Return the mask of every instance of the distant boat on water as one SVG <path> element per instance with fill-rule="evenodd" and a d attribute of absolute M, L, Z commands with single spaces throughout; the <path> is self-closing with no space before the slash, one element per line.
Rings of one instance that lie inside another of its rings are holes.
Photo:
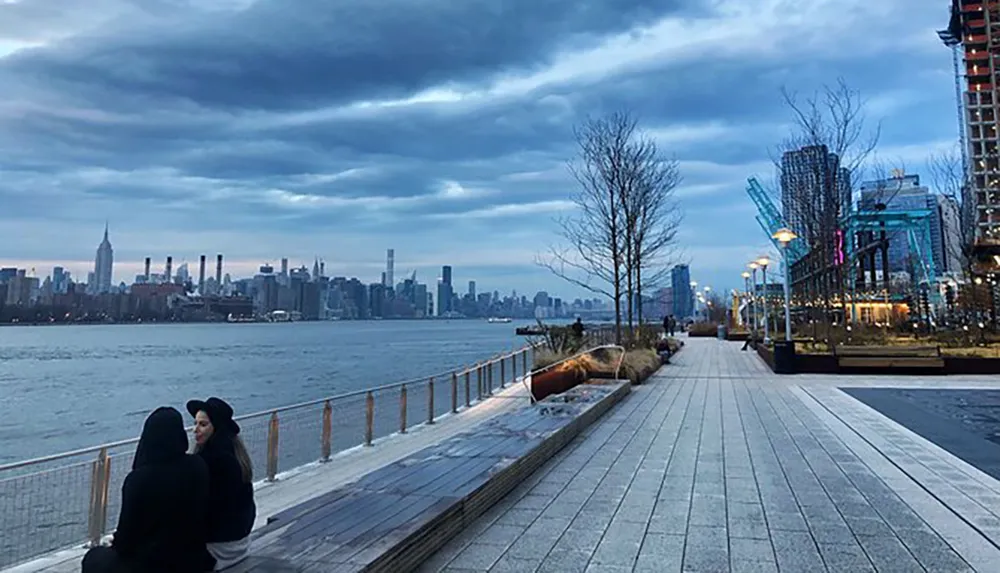
<path fill-rule="evenodd" d="M 506 317 L 491 317 L 486 321 L 489 323 L 510 323 L 513 319 Z"/>

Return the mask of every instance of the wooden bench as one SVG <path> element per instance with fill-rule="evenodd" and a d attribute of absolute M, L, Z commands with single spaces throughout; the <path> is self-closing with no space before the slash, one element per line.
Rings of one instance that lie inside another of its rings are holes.
<path fill-rule="evenodd" d="M 860 369 L 904 369 L 939 370 L 944 368 L 945 364 L 938 346 L 842 346 L 833 347 L 833 354 L 837 359 L 839 368 Z"/>
<path fill-rule="evenodd" d="M 356 481 L 274 515 L 254 536 L 249 559 L 227 571 L 234 573 L 282 573 L 296 571 L 336 572 L 377 571 L 411 571 L 508 493 L 631 390 L 627 380 L 603 384 L 585 384 L 521 410 L 498 417 L 366 475 Z"/>

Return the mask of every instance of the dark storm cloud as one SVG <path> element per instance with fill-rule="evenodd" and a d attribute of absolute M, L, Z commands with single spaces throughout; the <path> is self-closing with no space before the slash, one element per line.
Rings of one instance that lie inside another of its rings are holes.
<path fill-rule="evenodd" d="M 386 0 L 325 2 L 318 0 L 263 0 L 230 17 L 210 19 L 181 28 L 169 27 L 140 30 L 97 42 L 90 40 L 70 42 L 54 48 L 31 51 L 10 59 L 7 69 L 94 98 L 116 93 L 191 101 L 214 107 L 253 109 L 294 109 L 357 100 L 400 97 L 449 81 L 474 82 L 507 67 L 543 65 L 554 50 L 580 39 L 624 31 L 691 4 L 682 0 L 607 0 L 596 2 L 517 0 L 501 3 L 490 0 L 408 0 Z"/>
<path fill-rule="evenodd" d="M 123 254 L 160 249 L 217 248 L 246 259 L 328 251 L 332 260 L 366 261 L 395 245 L 399 259 L 489 267 L 531 266 L 532 255 L 553 241 L 551 219 L 564 210 L 574 187 L 564 165 L 573 153 L 572 127 L 585 117 L 619 109 L 632 109 L 666 152 L 680 159 L 685 181 L 679 195 L 689 212 L 682 235 L 690 242 L 719 249 L 699 252 L 701 266 L 729 264 L 733 246 L 761 239 L 743 191 L 746 176 L 769 172 L 768 148 L 782 140 L 788 116 L 777 91 L 782 85 L 808 92 L 840 75 L 878 101 L 872 119 L 886 119 L 884 143 L 917 156 L 921 144 L 953 129 L 948 54 L 927 30 L 931 50 L 914 49 L 910 29 L 882 15 L 903 1 L 818 0 L 792 5 L 775 0 L 546 2 L 429 1 L 308 2 L 304 0 L 216 0 L 212 2 L 97 0 L 58 18 L 20 11 L 18 34 L 0 28 L 0 222 L 24 238 L 23 252 L 39 258 L 92 258 L 93 245 L 60 239 L 58 245 L 31 230 L 44 221 L 98 235 L 108 216 Z M 780 23 L 837 13 L 823 35 Z M 6 39 L 45 44 L 3 57 Z M 716 226 L 721 212 L 737 219 L 723 231 L 701 239 L 704 229 Z M 899 110 L 916 111 L 935 117 L 911 127 Z M 650 32 L 665 17 L 691 18 Z"/>

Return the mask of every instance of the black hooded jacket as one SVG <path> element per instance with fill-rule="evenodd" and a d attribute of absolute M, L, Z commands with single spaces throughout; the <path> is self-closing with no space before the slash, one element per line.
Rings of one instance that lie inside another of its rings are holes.
<path fill-rule="evenodd" d="M 207 542 L 223 542 L 240 540 L 248 536 L 252 529 L 256 516 L 253 485 L 244 481 L 241 467 L 236 457 L 233 441 L 233 436 L 222 431 L 217 427 L 216 432 L 204 445 L 198 453 L 208 466 L 210 477 L 210 491 L 208 503 L 208 521 Z"/>
<path fill-rule="evenodd" d="M 203 460 L 196 456 L 187 455 L 188 440 L 180 413 L 172 408 L 158 408 L 146 420 L 135 456 L 132 470 L 125 479 L 122 489 L 122 503 L 117 529 L 114 535 L 112 547 L 118 555 L 137 570 L 152 573 L 196 573 L 213 570 L 215 562 L 205 548 L 206 538 L 205 524 L 209 493 L 209 472 Z"/>

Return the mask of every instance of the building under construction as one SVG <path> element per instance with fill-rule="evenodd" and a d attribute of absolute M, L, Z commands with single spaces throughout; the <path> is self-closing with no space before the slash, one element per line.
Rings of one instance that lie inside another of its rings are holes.
<path fill-rule="evenodd" d="M 954 52 L 956 88 L 963 148 L 963 158 L 966 180 L 964 200 L 967 204 L 964 224 L 974 227 L 972 255 L 974 266 L 978 273 L 1000 273 L 1000 152 L 1000 135 L 997 124 L 1000 113 L 1000 95 L 996 89 L 1000 80 L 1000 2 L 985 0 L 952 0 L 950 21 L 947 29 L 939 32 L 940 37 Z"/>

